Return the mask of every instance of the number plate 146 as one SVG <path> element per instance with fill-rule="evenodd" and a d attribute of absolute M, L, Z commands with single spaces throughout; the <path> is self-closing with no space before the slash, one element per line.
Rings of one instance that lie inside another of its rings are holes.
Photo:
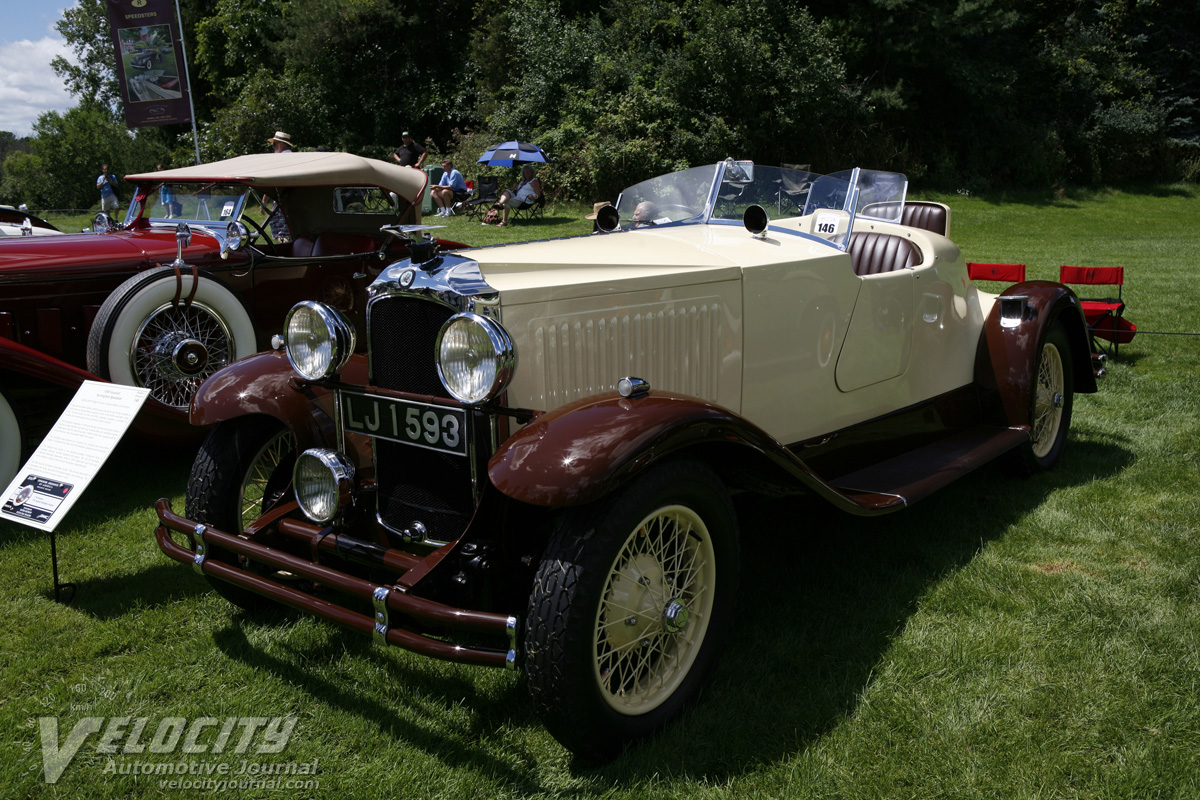
<path fill-rule="evenodd" d="M 347 432 L 358 433 L 443 452 L 466 456 L 466 414 L 463 409 L 412 402 L 372 395 L 357 394 L 343 391 L 340 395 L 343 424 Z"/>

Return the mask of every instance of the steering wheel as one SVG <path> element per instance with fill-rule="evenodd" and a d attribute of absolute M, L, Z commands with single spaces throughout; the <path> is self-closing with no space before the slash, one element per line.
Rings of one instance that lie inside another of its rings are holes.
<path fill-rule="evenodd" d="M 270 255 L 279 256 L 275 244 L 262 225 L 255 220 L 248 214 L 243 214 L 240 220 L 250 226 L 261 239 L 267 251 Z M 261 247 L 254 242 L 252 237 L 252 245 Z"/>

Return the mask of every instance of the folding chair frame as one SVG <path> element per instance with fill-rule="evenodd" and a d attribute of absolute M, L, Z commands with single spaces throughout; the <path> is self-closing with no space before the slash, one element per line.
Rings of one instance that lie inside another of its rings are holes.
<path fill-rule="evenodd" d="M 538 218 L 543 218 L 543 211 L 545 203 L 545 198 L 544 193 L 530 202 L 512 209 L 511 214 L 511 220 L 527 219 L 532 220 Z"/>
<path fill-rule="evenodd" d="M 1114 357 L 1118 354 L 1122 337 L 1127 341 L 1133 335 L 1121 322 L 1125 308 L 1121 293 L 1124 280 L 1124 268 L 1120 266 L 1098 267 L 1088 267 L 1061 265 L 1059 283 L 1094 286 L 1117 286 L 1117 298 L 1080 298 L 1081 308 L 1087 321 L 1092 350 L 1096 353 L 1104 352 Z M 1098 340 L 1106 340 L 1108 345 L 1100 345 Z"/>

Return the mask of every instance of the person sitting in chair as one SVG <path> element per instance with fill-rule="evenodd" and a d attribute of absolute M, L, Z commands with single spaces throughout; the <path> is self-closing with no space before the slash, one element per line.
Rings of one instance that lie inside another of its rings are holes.
<path fill-rule="evenodd" d="M 502 192 L 494 208 L 502 211 L 502 220 L 499 225 L 507 225 L 510 210 L 532 202 L 542 194 L 542 186 L 540 181 L 535 175 L 533 167 L 525 164 L 522 168 L 522 178 L 512 190 L 506 189 Z"/>
<path fill-rule="evenodd" d="M 444 159 L 442 163 L 443 172 L 439 184 L 431 188 L 431 197 L 437 207 L 437 215 L 444 217 L 452 216 L 454 205 L 467 199 L 469 195 L 465 180 L 461 172 L 455 169 L 450 159 Z"/>

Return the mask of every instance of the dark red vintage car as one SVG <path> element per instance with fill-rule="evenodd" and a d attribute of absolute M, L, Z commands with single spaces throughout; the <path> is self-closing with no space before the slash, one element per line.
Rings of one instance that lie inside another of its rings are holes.
<path fill-rule="evenodd" d="M 300 299 L 318 299 L 339 309 L 361 327 L 365 326 L 365 289 L 384 267 L 409 253 L 405 236 L 421 229 L 419 201 L 428 179 L 423 172 L 349 154 L 316 152 L 255 155 L 125 178 L 137 186 L 123 225 L 99 214 L 90 233 L 0 237 L 0 487 L 8 481 L 84 379 L 99 379 L 150 388 L 151 394 L 134 427 L 145 435 L 166 436 L 188 431 L 185 412 L 198 384 L 225 365 L 270 346 L 272 336 L 282 330 L 285 314 Z"/>

